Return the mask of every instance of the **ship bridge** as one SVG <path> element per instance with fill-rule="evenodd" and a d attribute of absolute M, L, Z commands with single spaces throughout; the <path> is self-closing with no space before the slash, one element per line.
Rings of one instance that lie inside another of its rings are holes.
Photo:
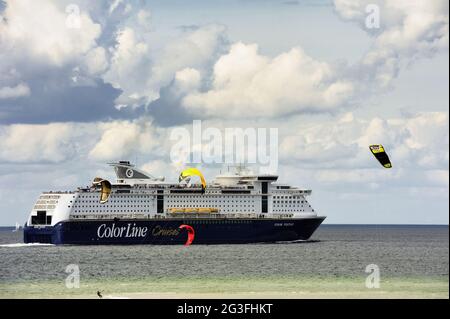
<path fill-rule="evenodd" d="M 234 172 L 229 172 L 216 176 L 214 183 L 225 186 L 232 186 L 242 184 L 266 183 L 270 183 L 278 181 L 278 176 L 269 174 L 256 174 L 249 170 L 245 167 L 241 165 L 238 165 Z"/>

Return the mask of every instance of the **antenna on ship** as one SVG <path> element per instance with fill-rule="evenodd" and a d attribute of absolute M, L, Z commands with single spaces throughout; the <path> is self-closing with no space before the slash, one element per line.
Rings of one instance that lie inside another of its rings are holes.
<path fill-rule="evenodd" d="M 238 174 L 241 174 L 246 168 L 245 164 L 242 162 L 241 162 L 237 165 L 236 166 L 236 170 Z"/>

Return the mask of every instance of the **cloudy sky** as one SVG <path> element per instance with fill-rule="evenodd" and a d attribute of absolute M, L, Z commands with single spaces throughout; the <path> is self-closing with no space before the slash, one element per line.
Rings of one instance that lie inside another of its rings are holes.
<path fill-rule="evenodd" d="M 0 0 L 0 225 L 22 224 L 40 192 L 47 190 L 67 190 L 89 184 L 94 176 L 114 177 L 105 162 L 130 158 L 155 176 L 165 175 L 168 180 L 176 180 L 180 167 L 170 162 L 170 131 L 177 127 L 191 128 L 193 120 L 201 120 L 204 127 L 279 128 L 279 172 L 281 181 L 313 189 L 312 203 L 318 212 L 328 216 L 327 223 L 448 223 L 449 171 L 449 51 L 449 5 L 447 0 L 385 0 L 293 0 L 191 0 L 162 1 L 88 0 Z M 368 144 L 384 144 L 395 168 L 385 171 L 368 152 Z M 217 173 L 217 167 L 202 165 L 208 180 Z M 373 12 L 379 12 L 379 26 L 373 18 Z"/>

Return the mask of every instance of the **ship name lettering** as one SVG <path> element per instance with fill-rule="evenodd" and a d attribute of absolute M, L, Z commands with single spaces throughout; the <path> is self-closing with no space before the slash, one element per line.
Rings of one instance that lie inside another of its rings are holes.
<path fill-rule="evenodd" d="M 180 231 L 178 229 L 170 228 L 164 228 L 158 225 L 153 228 L 152 233 L 153 236 L 176 236 L 178 235 Z"/>
<path fill-rule="evenodd" d="M 148 231 L 148 227 L 140 227 L 135 224 L 128 223 L 128 225 L 119 227 L 114 223 L 108 227 L 106 223 L 99 226 L 97 230 L 97 234 L 98 238 L 119 238 L 126 237 L 124 238 L 142 237 L 146 237 Z"/>

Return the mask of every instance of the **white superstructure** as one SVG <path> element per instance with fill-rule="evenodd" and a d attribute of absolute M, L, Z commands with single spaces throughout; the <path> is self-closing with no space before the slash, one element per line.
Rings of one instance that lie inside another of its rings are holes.
<path fill-rule="evenodd" d="M 278 218 L 282 219 L 297 218 L 309 218 L 317 215 L 308 202 L 306 198 L 312 191 L 277 183 L 278 175 L 257 175 L 240 169 L 235 172 L 220 175 L 202 191 L 201 185 L 164 182 L 164 178 L 156 178 L 136 168 L 128 162 L 123 161 L 110 164 L 115 170 L 117 177 L 116 183 L 112 184 L 112 190 L 107 203 L 101 204 L 99 200 L 100 194 L 100 187 L 81 188 L 72 192 L 46 192 L 42 194 L 34 206 L 27 223 L 31 225 L 52 226 L 61 221 L 67 220 L 104 219 L 118 219 L 127 218 L 146 219 L 169 218 L 184 216 L 206 218 Z"/>

